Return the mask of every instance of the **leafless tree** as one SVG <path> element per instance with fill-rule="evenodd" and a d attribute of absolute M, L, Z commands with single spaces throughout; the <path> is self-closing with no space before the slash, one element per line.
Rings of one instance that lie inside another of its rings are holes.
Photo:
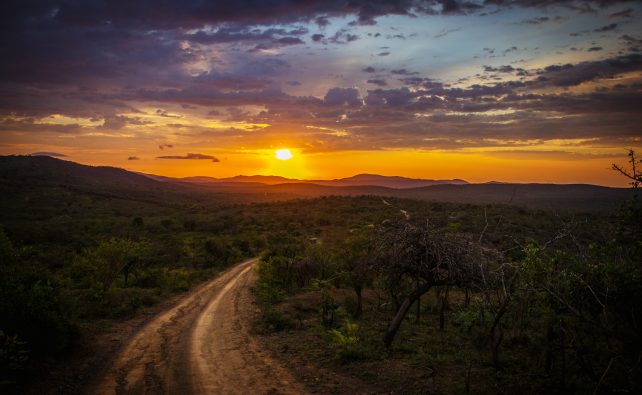
<path fill-rule="evenodd" d="M 635 189 L 639 188 L 640 184 L 642 181 L 642 173 L 638 169 L 638 163 L 642 162 L 642 161 L 638 160 L 636 156 L 635 151 L 631 149 L 628 154 L 630 166 L 630 170 L 628 170 L 622 166 L 616 164 L 612 164 L 612 169 L 620 173 L 631 180 L 630 185 Z"/>
<path fill-rule="evenodd" d="M 427 224 L 421 226 L 405 222 L 390 222 L 381 229 L 378 247 L 379 254 L 378 267 L 390 281 L 390 285 L 399 287 L 398 283 L 402 282 L 411 286 L 390 324 L 384 338 L 385 346 L 390 346 L 400 326 L 412 305 L 418 301 L 421 296 L 435 286 L 447 286 L 470 287 L 474 283 L 477 287 L 488 286 L 497 286 L 500 282 L 494 278 L 499 273 L 488 269 L 502 259 L 501 254 L 497 251 L 483 248 L 480 243 L 470 237 L 442 232 Z"/>

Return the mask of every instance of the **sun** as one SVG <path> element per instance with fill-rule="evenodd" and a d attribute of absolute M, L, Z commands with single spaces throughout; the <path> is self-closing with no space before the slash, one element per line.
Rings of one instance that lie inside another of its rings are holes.
<path fill-rule="evenodd" d="M 278 160 L 286 161 L 287 160 L 291 159 L 293 156 L 289 149 L 279 149 L 275 151 L 275 155 Z"/>

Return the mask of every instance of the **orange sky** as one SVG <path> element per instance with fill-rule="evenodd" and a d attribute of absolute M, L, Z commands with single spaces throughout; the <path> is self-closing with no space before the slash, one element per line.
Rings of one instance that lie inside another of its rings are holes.
<path fill-rule="evenodd" d="M 283 161 L 276 158 L 274 149 L 241 152 L 213 153 L 218 155 L 219 163 L 208 160 L 164 160 L 151 157 L 134 160 L 124 160 L 122 155 L 116 157 L 110 152 L 86 152 L 79 150 L 61 159 L 92 165 L 106 165 L 124 168 L 133 171 L 176 177 L 181 177 L 201 175 L 219 178 L 240 175 L 277 175 L 291 178 L 312 179 L 327 179 L 347 177 L 361 173 L 374 173 L 384 175 L 399 175 L 416 178 L 447 179 L 458 178 L 473 182 L 502 181 L 506 182 L 573 183 L 585 183 L 621 187 L 627 187 L 627 181 L 610 169 L 612 163 L 625 164 L 627 158 L 624 149 L 619 157 L 579 159 L 570 160 L 566 159 L 526 158 L 522 154 L 518 160 L 514 157 L 479 153 L 462 153 L 428 152 L 403 150 L 379 151 L 344 151 L 321 153 L 307 153 L 292 148 L 293 159 Z M 30 149 L 23 153 L 43 150 Z"/>

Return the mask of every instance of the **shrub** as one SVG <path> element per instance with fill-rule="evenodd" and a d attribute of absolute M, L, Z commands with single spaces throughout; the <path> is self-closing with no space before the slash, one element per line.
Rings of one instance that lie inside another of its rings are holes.
<path fill-rule="evenodd" d="M 261 319 L 260 321 L 263 327 L 271 331 L 278 332 L 287 329 L 291 329 L 295 328 L 295 323 L 293 319 L 287 314 L 283 313 L 276 309 L 270 306 L 263 308 Z"/>
<path fill-rule="evenodd" d="M 0 329 L 0 385 L 8 382 L 12 382 L 18 374 L 24 370 L 29 357 L 29 351 L 25 342 L 19 340 L 17 336 L 8 336 Z"/>
<path fill-rule="evenodd" d="M 343 325 L 338 329 L 333 329 L 329 331 L 332 337 L 332 344 L 334 347 L 336 352 L 335 357 L 342 362 L 349 362 L 363 359 L 366 356 L 358 334 L 359 330 L 359 325 L 348 320 L 345 320 Z"/>

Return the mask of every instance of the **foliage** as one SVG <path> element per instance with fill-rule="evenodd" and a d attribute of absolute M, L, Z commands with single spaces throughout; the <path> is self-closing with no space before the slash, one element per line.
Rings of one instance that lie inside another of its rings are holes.
<path fill-rule="evenodd" d="M 638 200 L 632 200 L 617 214 L 552 212 L 499 205 L 484 206 L 413 201 L 372 196 L 304 199 L 270 203 L 240 204 L 234 195 L 131 189 L 43 184 L 39 182 L 2 185 L 0 247 L 0 328 L 6 337 L 2 355 L 29 356 L 22 364 L 36 372 L 42 362 L 69 350 L 79 336 L 78 327 L 89 328 L 99 320 L 125 318 L 173 293 L 182 292 L 242 258 L 261 255 L 255 291 L 263 312 L 260 321 L 267 330 L 300 333 L 320 329 L 330 353 L 346 366 L 389 355 L 419 359 L 425 363 L 455 363 L 460 354 L 475 355 L 474 366 L 466 367 L 494 377 L 531 377 L 539 390 L 559 388 L 563 391 L 638 390 L 639 318 L 642 208 Z M 402 318 L 397 340 L 386 352 L 381 340 L 405 299 L 426 282 L 440 295 L 440 300 L 425 292 L 406 307 L 417 307 L 414 319 Z M 301 294 L 314 296 L 307 322 L 304 314 L 285 309 L 289 301 Z M 502 350 L 498 373 L 491 368 L 491 344 Z M 433 324 L 436 309 L 445 320 L 442 330 Z M 345 316 L 345 305 L 358 324 L 342 323 Z M 400 213 L 400 208 L 410 214 L 410 220 Z M 5 368 L 2 379 L 12 376 Z"/>
<path fill-rule="evenodd" d="M 9 384 L 6 381 L 13 380 L 25 369 L 25 365 L 29 358 L 29 351 L 26 347 L 26 342 L 19 340 L 17 336 L 8 336 L 0 329 L 0 385 L 5 381 L 5 384 Z"/>
<path fill-rule="evenodd" d="M 362 359 L 365 355 L 364 350 L 361 346 L 359 335 L 359 325 L 348 320 L 345 320 L 342 326 L 337 329 L 333 329 L 329 331 L 332 337 L 332 343 L 336 350 L 336 357 L 342 362 L 349 362 Z"/>

